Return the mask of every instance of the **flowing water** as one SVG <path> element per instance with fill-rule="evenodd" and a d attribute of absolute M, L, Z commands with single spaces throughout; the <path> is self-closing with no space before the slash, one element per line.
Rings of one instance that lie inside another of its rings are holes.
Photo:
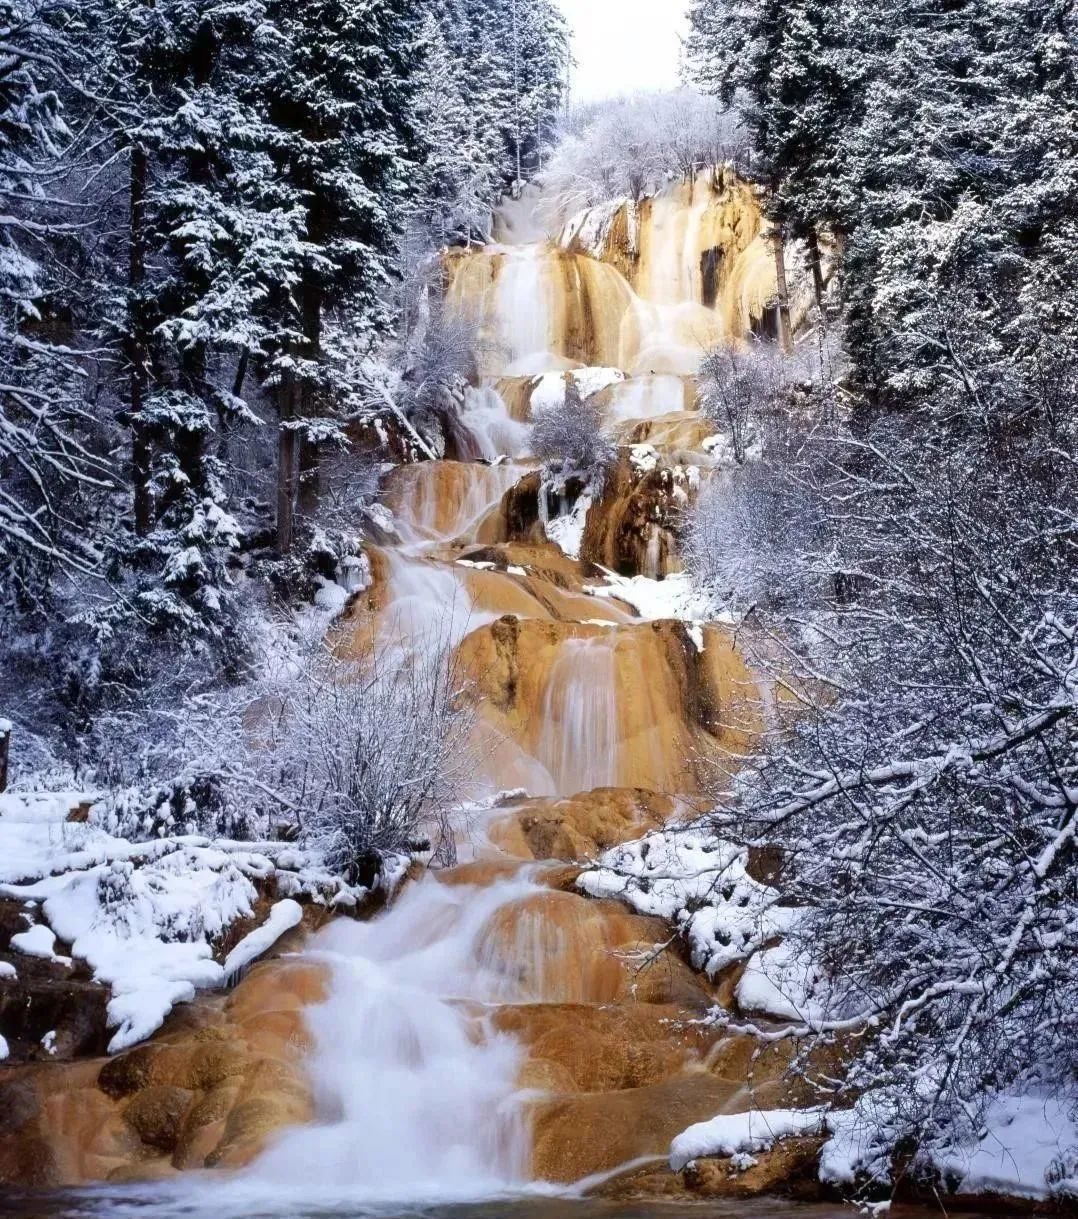
<path fill-rule="evenodd" d="M 0 1214 L 19 1219 L 698 1219 L 850 1219 L 856 1212 L 849 1206 L 805 1205 L 779 1199 L 676 1204 L 656 1202 L 630 1204 L 566 1198 L 501 1199 L 480 1203 L 449 1203 L 405 1206 L 341 1200 L 329 1203 L 291 1198 L 254 1202 L 233 1197 L 213 1198 L 208 1192 L 148 1189 L 119 1191 L 103 1189 L 42 1199 L 29 1196 L 0 1198 Z M 941 1211 L 895 1205 L 889 1213 L 889 1219 L 940 1219 Z M 963 1211 L 964 1219 L 989 1219 L 986 1215 Z"/>
<path fill-rule="evenodd" d="M 22 1215 L 387 1216 L 456 1219 L 654 1219 L 678 1208 L 582 1201 L 580 1177 L 593 1184 L 644 1151 L 653 1162 L 664 1148 L 649 1132 L 659 1117 L 646 1086 L 668 1087 L 647 1065 L 660 1050 L 645 1049 L 623 1069 L 628 1083 L 602 1085 L 623 1109 L 604 1114 L 598 1083 L 581 1085 L 583 1114 L 569 1132 L 582 1145 L 614 1139 L 602 1173 L 570 1172 L 559 1152 L 538 1169 L 532 1117 L 560 1086 L 572 1100 L 571 1067 L 581 1079 L 599 1066 L 602 1053 L 573 1055 L 575 1033 L 620 1017 L 616 1005 L 636 996 L 639 980 L 626 962 L 648 953 L 665 931 L 616 907 L 552 888 L 544 868 L 499 856 L 480 824 L 472 828 L 471 863 L 454 873 L 414 881 L 388 910 L 368 924 L 339 919 L 312 939 L 305 955 L 329 971 L 328 998 L 306 1012 L 316 1121 L 280 1135 L 246 1170 L 232 1176 L 196 1176 L 158 1188 L 102 1189 L 47 1201 L 0 1197 L 0 1211 Z M 505 663 L 504 702 L 520 701 L 485 724 L 496 744 L 475 767 L 476 793 L 523 786 L 529 795 L 562 796 L 620 786 L 675 791 L 690 749 L 676 705 L 681 696 L 658 634 L 622 608 L 582 595 L 581 574 L 548 547 L 534 571 L 511 563 L 501 572 L 460 561 L 462 546 L 502 541 L 501 500 L 527 469 L 529 425 L 520 403 L 530 392 L 530 376 L 587 364 L 620 367 L 631 375 L 608 394 L 607 417 L 612 433 L 641 421 L 679 419 L 693 406 L 690 382 L 701 349 L 750 306 L 712 308 L 705 298 L 703 243 L 727 242 L 725 284 L 736 294 L 757 269 L 758 212 L 720 216 L 705 189 L 657 202 L 642 229 L 637 288 L 612 264 L 554 247 L 516 204 L 498 229 L 505 244 L 456 258 L 448 304 L 482 323 L 487 379 L 467 393 L 454 439 L 458 459 L 396 470 L 388 489 L 401 541 L 380 551 L 385 603 L 377 628 L 405 650 L 428 638 L 467 649 L 504 614 L 534 625 L 530 669 L 519 656 Z M 708 1205 L 710 1215 L 830 1217 L 835 1210 L 763 1202 Z M 707 1007 L 711 994 L 675 960 L 655 1002 L 668 1004 L 680 996 Z M 506 1027 L 539 1025 L 553 1021 L 541 1056 L 546 1084 L 525 1083 L 531 1050 Z M 688 1051 L 666 1029 L 670 1008 L 659 1007 L 650 1036 L 678 1066 Z M 688 1084 L 707 1083 L 706 1097 L 740 1094 L 696 1069 Z M 483 679 L 504 663 L 488 648 Z M 617 1060 L 619 1039 L 603 1043 Z"/>
<path fill-rule="evenodd" d="M 577 896 L 549 890 L 534 866 L 523 866 L 485 885 L 453 884 L 431 876 L 411 885 L 385 915 L 366 925 L 340 920 L 318 936 L 308 952 L 332 971 L 328 1000 L 309 1014 L 317 1121 L 280 1137 L 230 1189 L 270 1196 L 293 1193 L 298 1180 L 307 1200 L 347 1198 L 365 1203 L 466 1200 L 554 1189 L 536 1180 L 528 1113 L 536 1092 L 520 1085 L 524 1047 L 494 1024 L 493 1013 L 511 1006 L 610 1003 L 626 990 L 625 969 L 615 958 L 618 939 L 639 934 Z M 385 551 L 388 595 L 384 621 L 403 644 L 434 633 L 460 644 L 511 606 L 519 619 L 548 612 L 525 601 L 521 577 L 479 571 L 454 562 L 454 548 L 497 534 L 498 503 L 526 470 L 529 426 L 515 419 L 493 376 L 523 377 L 560 370 L 575 361 L 630 368 L 641 360 L 661 370 L 617 384 L 608 407 L 609 428 L 685 410 L 689 398 L 682 375 L 695 367 L 701 346 L 722 329 L 722 318 L 703 305 L 699 242 L 709 199 L 696 191 L 688 208 L 677 198 L 657 205 L 646 238 L 646 298 L 637 295 L 613 266 L 553 248 L 517 217 L 515 228 L 531 240 L 477 252 L 457 267 L 449 303 L 481 320 L 498 365 L 484 384 L 467 392 L 454 440 L 463 461 L 430 463 L 395 472 L 389 495 L 404 544 Z M 562 638 L 548 647 L 531 722 L 516 744 L 527 768 L 529 794 L 570 796 L 644 777 L 660 787 L 662 769 L 649 763 L 655 725 L 634 729 L 630 754 L 621 692 L 640 675 L 625 672 L 615 630 Z M 527 1204 L 535 1213 L 564 1213 L 551 1202 Z M 494 856 L 479 830 L 477 859 Z M 507 772 L 495 763 L 488 778 L 495 787 Z"/>

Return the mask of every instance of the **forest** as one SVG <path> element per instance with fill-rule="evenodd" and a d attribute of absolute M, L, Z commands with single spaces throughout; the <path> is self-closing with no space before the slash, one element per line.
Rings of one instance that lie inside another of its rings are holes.
<path fill-rule="evenodd" d="M 640 1165 L 658 1159 L 693 1199 L 794 1191 L 806 1173 L 766 1176 L 767 1156 L 787 1137 L 811 1158 L 812 1196 L 864 1208 L 987 1196 L 1073 1207 L 1078 1190 L 1078 21 L 1072 0 L 689 0 L 679 88 L 574 103 L 571 26 L 554 0 L 9 0 L 0 10 L 0 786 L 0 898 L 42 903 L 50 943 L 68 944 L 111 989 L 108 1053 L 130 1051 L 200 990 L 233 985 L 284 930 L 303 926 L 364 967 L 336 975 L 319 1015 L 313 1103 L 349 1190 L 372 1185 L 342 1166 L 383 1113 L 354 1098 L 388 1069 L 387 1161 L 414 1136 L 433 1175 L 487 1198 L 539 1182 L 630 1182 L 621 1199 L 668 1197 Z M 33 800 L 77 794 L 87 837 L 45 847 L 18 828 Z M 537 1092 L 598 1146 L 640 1126 L 652 1141 L 549 1152 L 547 1110 L 528 1127 Z M 655 1047 L 677 1022 L 707 1046 L 667 1079 Z M 293 1130 L 255 1165 L 297 1165 L 324 1153 Z M 82 909 L 51 885 L 95 868 L 91 948 Z M 233 930 L 273 898 L 274 933 L 238 949 Z M 588 1066 L 526 1025 L 545 1004 Z M 739 1092 L 717 1098 L 714 1063 L 734 1043 Z M 177 943 L 199 957 L 147 996 Z M 374 919 L 324 932 L 310 909 Z M 465 1027 L 464 1000 L 501 1014 Z M 353 1086 L 343 1100 L 327 1083 L 341 1062 Z M 121 959 L 139 935 L 146 967 Z"/>

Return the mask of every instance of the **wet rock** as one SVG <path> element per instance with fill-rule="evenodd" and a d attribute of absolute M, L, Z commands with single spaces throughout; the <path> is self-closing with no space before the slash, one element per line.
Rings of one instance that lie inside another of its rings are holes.
<path fill-rule="evenodd" d="M 571 1182 L 612 1170 L 642 1156 L 666 1157 L 671 1140 L 688 1126 L 711 1117 L 725 1108 L 737 1093 L 737 1086 L 700 1072 L 628 1090 L 585 1093 L 536 1102 L 533 1112 L 534 1147 L 532 1168 L 537 1178 L 559 1182 Z"/>
<path fill-rule="evenodd" d="M 592 506 L 587 515 L 581 549 L 581 561 L 593 563 L 624 576 L 644 575 L 650 578 L 661 578 L 681 569 L 677 551 L 677 533 L 696 483 L 684 468 L 658 464 L 652 469 L 639 469 L 624 452 L 616 467 L 608 476 L 601 499 Z"/>
<path fill-rule="evenodd" d="M 673 798 L 640 789 L 601 788 L 556 802 L 529 801 L 490 828 L 491 840 L 518 857 L 546 860 L 584 861 L 611 847 L 640 836 L 648 830 L 659 827 L 673 816 L 676 806 Z"/>
<path fill-rule="evenodd" d="M 103 1063 L 98 1076 L 98 1087 L 109 1097 L 116 1100 L 131 1096 L 150 1085 L 152 1078 L 152 1065 L 161 1050 L 152 1044 L 139 1046 Z"/>
<path fill-rule="evenodd" d="M 123 1116 L 128 1125 L 136 1132 L 143 1143 L 162 1151 L 172 1151 L 175 1147 L 186 1115 L 194 1098 L 194 1092 L 179 1087 L 158 1085 L 141 1090 L 124 1108 Z"/>

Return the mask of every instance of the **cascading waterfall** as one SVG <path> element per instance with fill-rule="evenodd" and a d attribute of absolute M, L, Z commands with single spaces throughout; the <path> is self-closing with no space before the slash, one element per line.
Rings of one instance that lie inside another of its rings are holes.
<path fill-rule="evenodd" d="M 465 391 L 464 404 L 458 419 L 458 446 L 462 460 L 494 462 L 503 457 L 514 458 L 526 456 L 529 449 L 530 427 L 511 418 L 507 405 L 496 389 L 488 385 L 478 388 L 468 387 Z"/>
<path fill-rule="evenodd" d="M 309 1062 L 319 1112 L 315 1125 L 287 1132 L 255 1162 L 244 1183 L 282 1195 L 299 1188 L 304 1199 L 328 1196 L 353 1201 L 473 1200 L 523 1190 L 532 1179 L 529 1105 L 537 1094 L 521 1088 L 524 1048 L 497 1025 L 499 1011 L 545 1004 L 601 1004 L 616 1001 L 626 985 L 617 950 L 636 936 L 580 897 L 544 886 L 535 865 L 518 867 L 507 879 L 481 883 L 425 877 L 408 885 L 390 909 L 368 924 L 339 920 L 320 933 L 308 954 L 330 970 L 329 998 L 307 1015 L 313 1047 Z M 685 411 L 684 373 L 693 372 L 700 347 L 721 329 L 721 316 L 694 299 L 700 276 L 694 261 L 699 217 L 680 218 L 671 207 L 659 223 L 658 237 L 668 248 L 651 262 L 676 260 L 675 285 L 652 300 L 639 298 L 614 266 L 540 242 L 521 212 L 502 228 L 505 238 L 529 242 L 460 253 L 453 263 L 448 307 L 478 321 L 481 342 L 498 348 L 490 376 L 518 376 L 502 384 L 520 398 L 517 421 L 491 380 L 466 392 L 453 440 L 459 460 L 396 473 L 392 486 L 402 545 L 382 550 L 386 603 L 379 622 L 404 651 L 428 639 L 453 645 L 513 608 L 518 617 L 556 615 L 571 597 L 553 581 L 541 602 L 525 569 L 481 570 L 454 562 L 453 545 L 480 540 L 483 522 L 523 471 L 511 462 L 526 458 L 528 425 L 522 422 L 532 376 L 575 366 L 563 353 L 579 349 L 637 376 L 612 387 L 607 408 L 611 428 Z M 661 788 L 676 772 L 661 751 L 652 757 L 663 702 L 619 705 L 618 629 L 558 632 L 538 696 L 534 692 L 511 741 L 513 773 L 526 776 L 529 795 L 565 796 L 629 782 Z M 469 867 L 483 868 L 490 842 L 479 832 Z M 500 611 L 476 612 L 471 593 L 487 597 Z M 569 612 L 592 621 L 583 605 Z"/>
<path fill-rule="evenodd" d="M 505 999 L 508 973 L 484 969 L 478 948 L 498 911 L 543 892 L 525 874 L 484 888 L 447 885 L 430 878 L 409 887 L 385 915 L 369 924 L 340 920 L 323 932 L 314 955 L 332 969 L 331 997 L 307 1016 L 315 1048 L 310 1062 L 320 1114 L 315 1124 L 287 1132 L 253 1165 L 250 1175 L 256 1185 L 289 1188 L 301 1182 L 305 1197 L 356 1195 L 369 1199 L 473 1199 L 521 1189 L 529 1181 L 529 1139 L 523 1112 L 527 1097 L 516 1087 L 522 1052 L 512 1039 L 493 1030 L 484 1004 Z"/>
<path fill-rule="evenodd" d="M 495 464 L 484 464 L 480 462 L 427 462 L 399 468 L 392 495 L 395 520 L 401 536 L 408 548 L 420 553 L 432 543 L 471 542 L 485 519 L 497 506 L 505 494 L 523 475 L 521 467 L 506 461 Z"/>
<path fill-rule="evenodd" d="M 556 794 L 569 795 L 618 783 L 619 766 L 616 656 L 612 641 L 603 638 L 566 640 L 551 670 L 541 707 L 536 754 L 551 776 Z"/>

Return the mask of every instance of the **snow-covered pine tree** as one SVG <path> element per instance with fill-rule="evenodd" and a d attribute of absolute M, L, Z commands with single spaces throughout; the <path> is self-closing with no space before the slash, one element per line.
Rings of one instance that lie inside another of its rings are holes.
<path fill-rule="evenodd" d="M 311 421 L 332 417 L 341 387 L 335 380 L 325 321 L 331 310 L 346 310 L 348 328 L 372 337 L 385 331 L 390 320 L 387 302 L 404 207 L 414 188 L 418 147 L 413 101 L 421 33 L 414 6 L 403 0 L 316 0 L 303 4 L 272 2 L 268 9 L 285 42 L 286 52 L 266 84 L 268 115 L 278 132 L 275 156 L 281 179 L 305 214 L 298 289 L 279 300 L 273 378 L 279 409 L 278 546 L 283 554 L 291 550 L 300 466 L 310 479 L 317 478 L 317 449 L 333 429 Z"/>
<path fill-rule="evenodd" d="M 100 629 L 111 631 L 133 614 L 144 627 L 179 638 L 211 638 L 231 649 L 238 640 L 230 610 L 230 564 L 242 532 L 230 509 L 223 467 L 217 457 L 218 431 L 254 418 L 242 397 L 244 365 L 267 340 L 259 316 L 269 295 L 288 283 L 287 256 L 298 247 L 299 215 L 283 207 L 264 184 L 272 179 L 270 130 L 257 105 L 260 82 L 279 47 L 260 0 L 250 0 L 224 7 L 201 0 L 165 0 L 152 6 L 121 0 L 98 0 L 97 21 L 87 23 L 112 100 L 97 117 L 121 147 L 128 173 L 124 238 L 115 245 L 113 274 L 126 279 L 122 307 L 108 319 L 121 341 L 127 389 L 123 418 L 131 431 L 130 481 L 133 507 L 130 531 L 116 531 L 110 542 L 110 575 L 121 596 L 95 616 Z"/>
<path fill-rule="evenodd" d="M 111 483 L 111 474 L 86 412 L 68 298 L 57 272 L 61 249 L 69 248 L 86 220 L 66 189 L 68 166 L 64 159 L 74 141 L 59 94 L 66 88 L 65 68 L 73 71 L 77 53 L 65 30 L 76 6 L 41 0 L 17 0 L 0 5 L 0 203 L 0 479 L 0 621 L 13 626 L 27 613 L 43 617 L 49 607 L 49 582 L 59 574 L 93 571 L 100 562 L 85 524 L 94 514 L 90 505 Z"/>

